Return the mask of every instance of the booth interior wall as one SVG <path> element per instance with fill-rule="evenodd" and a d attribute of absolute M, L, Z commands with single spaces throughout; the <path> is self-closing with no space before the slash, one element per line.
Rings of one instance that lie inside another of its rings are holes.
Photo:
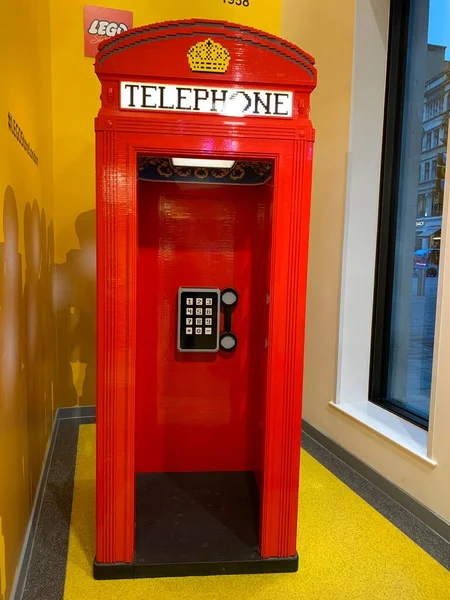
<path fill-rule="evenodd" d="M 268 247 L 270 234 L 270 213 L 272 186 L 213 185 L 139 182 L 138 195 L 139 210 L 137 308 L 136 439 L 136 472 L 252 471 L 257 474 L 262 472 L 264 426 L 266 338 L 267 334 Z M 238 339 L 237 349 L 233 353 L 185 354 L 176 351 L 177 291 L 181 287 L 235 287 L 240 297 L 233 315 L 233 329 Z"/>

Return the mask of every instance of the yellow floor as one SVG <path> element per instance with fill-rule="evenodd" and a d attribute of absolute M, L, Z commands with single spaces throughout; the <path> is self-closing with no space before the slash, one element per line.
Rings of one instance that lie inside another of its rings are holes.
<path fill-rule="evenodd" d="M 64 600 L 175 600 L 297 600 L 450 600 L 450 573 L 429 556 L 303 450 L 301 478 L 301 497 L 298 539 L 300 570 L 295 574 L 286 574 L 114 581 L 93 581 L 95 486 L 94 477 L 95 425 L 82 425 L 80 431 Z"/>

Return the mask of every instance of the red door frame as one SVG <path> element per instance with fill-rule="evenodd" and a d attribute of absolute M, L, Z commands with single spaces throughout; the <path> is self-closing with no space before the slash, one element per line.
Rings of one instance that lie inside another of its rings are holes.
<path fill-rule="evenodd" d="M 218 115 L 187 114 L 146 111 L 121 111 L 118 107 L 119 83 L 133 70 L 124 70 L 124 62 L 117 66 L 114 57 L 102 62 L 102 58 L 111 54 L 111 41 L 102 45 L 96 61 L 97 72 L 102 82 L 102 108 L 96 121 L 97 167 L 97 520 L 96 559 L 98 563 L 132 562 L 134 553 L 135 427 L 137 210 L 137 155 L 196 156 L 274 161 L 274 188 L 270 275 L 270 299 L 267 374 L 267 389 L 261 527 L 261 557 L 294 557 L 296 551 L 304 332 L 309 221 L 314 131 L 309 120 L 309 95 L 315 84 L 315 72 L 308 78 L 299 76 L 282 87 L 294 91 L 293 119 L 267 118 L 229 118 Z M 229 23 L 184 21 L 150 26 L 136 31 L 143 45 L 127 44 L 127 34 L 116 38 L 133 65 L 145 47 L 146 36 L 164 34 L 167 27 L 176 32 L 189 24 L 192 35 L 188 45 L 205 38 L 205 33 L 218 38 L 214 26 L 237 28 Z M 252 65 L 255 40 L 261 45 L 261 35 L 279 52 L 279 39 L 239 25 L 240 36 L 234 34 L 230 53 L 245 50 Z M 275 56 L 272 66 L 275 80 L 287 59 Z M 138 79 L 157 81 L 157 67 L 149 74 L 144 72 Z M 281 84 L 264 78 L 266 90 Z M 188 79 L 185 72 L 170 77 L 177 81 Z M 186 41 L 171 41 L 173 51 Z M 208 75 L 210 85 L 217 85 L 217 77 Z M 191 83 L 200 77 L 190 73 Z"/>

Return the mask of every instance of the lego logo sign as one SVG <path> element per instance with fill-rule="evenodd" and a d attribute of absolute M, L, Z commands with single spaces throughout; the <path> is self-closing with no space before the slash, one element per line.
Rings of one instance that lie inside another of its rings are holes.
<path fill-rule="evenodd" d="M 127 11 L 119 10 L 87 5 L 84 5 L 84 51 L 85 56 L 93 57 L 96 55 L 99 43 L 105 39 L 111 38 L 133 27 L 133 12 Z"/>

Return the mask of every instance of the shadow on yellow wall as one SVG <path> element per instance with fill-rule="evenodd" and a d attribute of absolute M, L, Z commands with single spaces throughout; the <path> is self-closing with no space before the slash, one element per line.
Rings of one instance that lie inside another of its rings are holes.
<path fill-rule="evenodd" d="M 58 369 L 57 380 L 57 396 L 62 406 L 95 405 L 96 336 L 96 236 L 95 209 L 81 213 L 75 220 L 75 229 L 80 248 L 67 251 L 65 263 L 55 265 L 55 292 L 57 308 Z"/>
<path fill-rule="evenodd" d="M 4 240 L 0 245 L 0 403 L 2 415 L 0 427 L 0 473 L 14 473 L 12 477 L 0 477 L 0 556 L 4 564 L 0 564 L 0 599 L 6 599 L 6 579 L 10 587 L 23 538 L 23 526 L 26 522 L 39 479 L 42 462 L 55 411 L 59 407 L 95 403 L 95 210 L 82 213 L 76 220 L 75 227 L 81 249 L 68 251 L 64 264 L 54 264 L 54 224 L 39 207 L 37 201 L 26 203 L 20 220 L 14 189 L 9 185 L 5 190 L 3 204 L 3 228 Z M 6 517 L 13 510 L 23 513 L 13 520 Z M 24 240 L 24 258 L 19 251 L 19 238 Z"/>

